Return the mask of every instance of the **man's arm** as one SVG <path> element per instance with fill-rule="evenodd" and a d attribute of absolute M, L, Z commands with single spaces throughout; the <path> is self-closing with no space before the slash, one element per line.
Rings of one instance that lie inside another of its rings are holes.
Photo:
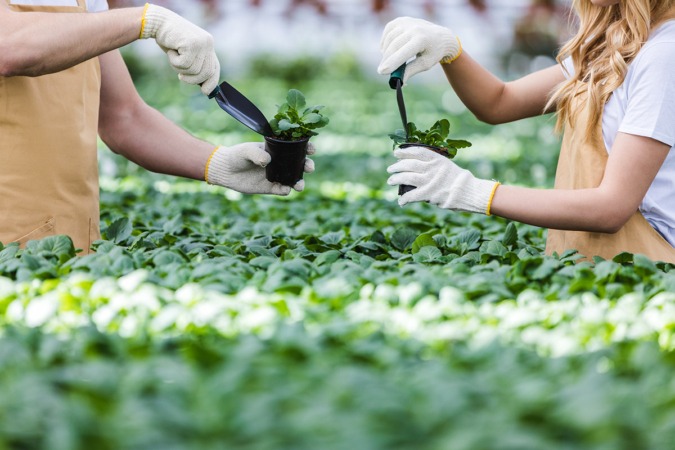
<path fill-rule="evenodd" d="M 151 171 L 199 180 L 249 194 L 264 194 L 289 195 L 291 187 L 267 181 L 264 167 L 271 161 L 271 157 L 264 149 L 264 143 L 249 142 L 227 147 L 214 145 L 196 138 L 172 122 L 155 109 L 146 104 L 138 94 L 119 51 L 115 50 L 100 56 L 102 76 L 101 101 L 99 124 L 99 136 L 115 152 Z M 308 159 L 305 164 L 305 172 L 314 171 L 313 162 Z M 299 191 L 305 187 L 302 179 L 292 188 Z M 313 153 L 313 147 L 307 153 Z"/>
<path fill-rule="evenodd" d="M 3 3 L 0 7 L 0 76 L 37 76 L 60 71 L 78 64 L 89 59 L 125 45 L 139 38 L 143 8 L 139 7 L 118 9 L 97 13 L 68 13 L 14 12 Z"/>
<path fill-rule="evenodd" d="M 195 179 L 204 180 L 204 170 L 208 159 L 215 147 L 214 145 L 196 138 L 172 122 L 155 109 L 146 104 L 139 96 L 119 51 L 115 50 L 100 56 L 102 76 L 101 99 L 99 126 L 99 135 L 110 149 L 145 168 L 151 171 Z"/>

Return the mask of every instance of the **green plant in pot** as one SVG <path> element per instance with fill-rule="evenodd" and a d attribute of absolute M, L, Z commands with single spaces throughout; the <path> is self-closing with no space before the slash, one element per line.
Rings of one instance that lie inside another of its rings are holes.
<path fill-rule="evenodd" d="M 326 126 L 330 120 L 322 113 L 323 105 L 307 107 L 305 96 L 298 89 L 292 89 L 287 93 L 286 102 L 279 106 L 276 114 L 270 123 L 275 136 L 265 136 L 265 149 L 272 157 L 271 163 L 266 167 L 266 178 L 272 182 L 278 182 L 285 185 L 292 186 L 302 179 L 309 139 L 318 134 L 315 130 Z"/>
<path fill-rule="evenodd" d="M 419 130 L 414 122 L 407 123 L 407 131 L 402 129 L 397 130 L 388 136 L 394 141 L 394 147 L 404 148 L 413 146 L 422 147 L 451 159 L 455 157 L 458 149 L 470 147 L 472 145 L 469 141 L 463 140 L 452 139 L 448 137 L 450 133 L 450 122 L 446 119 L 441 119 L 436 122 L 427 130 Z M 399 188 L 399 196 L 414 189 L 414 186 L 402 185 Z"/>

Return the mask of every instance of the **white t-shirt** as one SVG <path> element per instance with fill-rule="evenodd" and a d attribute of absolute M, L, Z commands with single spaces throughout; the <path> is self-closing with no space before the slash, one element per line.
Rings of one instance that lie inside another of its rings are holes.
<path fill-rule="evenodd" d="M 675 21 L 668 21 L 654 31 L 629 67 L 623 84 L 615 90 L 604 108 L 602 122 L 603 139 L 609 153 L 619 132 L 651 138 L 671 146 L 671 150 L 656 176 L 639 208 L 645 219 L 675 248 L 675 149 L 675 79 Z M 566 68 L 573 74 L 571 58 L 565 61 Z"/>
<path fill-rule="evenodd" d="M 77 6 L 77 0 L 10 0 L 10 4 L 20 5 L 43 6 Z M 100 12 L 108 9 L 107 0 L 86 0 L 86 4 L 88 12 Z"/>

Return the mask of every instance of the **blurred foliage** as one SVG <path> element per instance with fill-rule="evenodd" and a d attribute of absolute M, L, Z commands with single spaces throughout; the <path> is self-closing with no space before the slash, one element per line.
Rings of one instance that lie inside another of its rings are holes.
<path fill-rule="evenodd" d="M 276 78 L 291 86 L 307 83 L 323 78 L 351 78 L 360 80 L 366 77 L 364 71 L 356 57 L 352 53 L 344 52 L 339 52 L 326 58 L 310 55 L 302 56 L 291 59 L 270 53 L 262 53 L 254 56 L 249 60 L 247 78 Z"/>

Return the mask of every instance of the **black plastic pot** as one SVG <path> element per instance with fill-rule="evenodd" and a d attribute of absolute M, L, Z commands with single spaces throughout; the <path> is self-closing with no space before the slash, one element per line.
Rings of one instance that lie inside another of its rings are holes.
<path fill-rule="evenodd" d="M 272 157 L 271 162 L 266 167 L 266 178 L 271 182 L 277 182 L 289 186 L 293 186 L 303 178 L 304 168 L 309 138 L 296 141 L 286 141 L 271 137 L 265 137 L 265 149 Z"/>
<path fill-rule="evenodd" d="M 449 153 L 448 153 L 447 149 L 419 143 L 404 143 L 399 146 L 399 148 L 418 147 L 422 147 L 439 154 L 445 157 L 449 157 Z M 410 191 L 415 189 L 415 186 L 405 185 L 399 185 L 398 195 L 402 195 Z"/>

